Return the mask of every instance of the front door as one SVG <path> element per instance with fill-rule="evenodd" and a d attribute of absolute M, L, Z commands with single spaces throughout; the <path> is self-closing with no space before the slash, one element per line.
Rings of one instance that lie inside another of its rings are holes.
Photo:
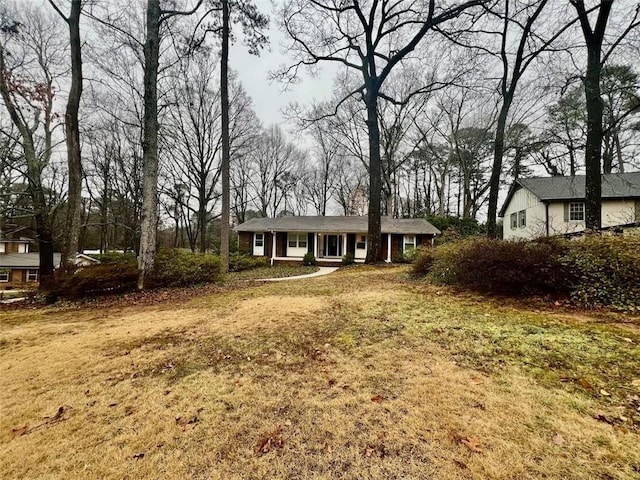
<path fill-rule="evenodd" d="M 324 243 L 323 256 L 330 257 L 341 257 L 342 255 L 343 240 L 342 235 L 326 235 Z"/>

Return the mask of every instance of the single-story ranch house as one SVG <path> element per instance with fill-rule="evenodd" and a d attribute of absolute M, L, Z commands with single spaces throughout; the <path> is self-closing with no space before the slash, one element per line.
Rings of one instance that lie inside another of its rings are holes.
<path fill-rule="evenodd" d="M 577 233 L 585 230 L 585 175 L 566 177 L 560 176 L 541 178 L 520 178 L 513 183 L 499 215 L 504 218 L 503 230 L 505 239 L 529 239 L 545 236 Z M 602 175 L 602 227 L 632 226 L 640 223 L 640 171 L 631 173 L 615 173 Z"/>
<path fill-rule="evenodd" d="M 0 290 L 21 289 L 36 288 L 39 282 L 39 252 L 30 252 L 29 247 L 34 241 L 28 238 L 10 239 L 0 238 Z M 99 261 L 83 254 L 78 254 L 75 260 L 75 264 L 79 266 L 85 266 L 97 263 Z M 54 253 L 54 264 L 56 267 L 60 265 L 61 257 L 61 253 Z"/>
<path fill-rule="evenodd" d="M 239 248 L 241 252 L 256 256 L 266 256 L 271 258 L 271 263 L 301 261 L 308 252 L 312 253 L 320 264 L 339 264 L 343 256 L 348 253 L 353 254 L 356 262 L 365 260 L 367 249 L 367 234 L 368 220 L 366 216 L 287 216 L 278 218 L 254 218 L 235 227 L 239 237 Z M 396 219 L 382 216 L 381 223 L 383 260 L 390 262 L 408 250 L 420 246 L 428 246 L 440 231 L 425 219 Z"/>

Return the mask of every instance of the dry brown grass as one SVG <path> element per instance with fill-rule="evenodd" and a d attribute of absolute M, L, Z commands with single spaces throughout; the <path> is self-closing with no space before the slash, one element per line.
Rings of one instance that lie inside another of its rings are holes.
<path fill-rule="evenodd" d="M 309 280 L 255 286 L 156 305 L 119 306 L 101 310 L 87 307 L 0 312 L 0 478 L 119 478 L 286 479 L 517 479 L 631 479 L 640 476 L 640 415 L 631 397 L 640 395 L 639 334 L 582 313 L 577 321 L 564 311 L 526 309 L 472 296 L 461 296 L 409 280 L 402 269 L 360 267 Z"/>

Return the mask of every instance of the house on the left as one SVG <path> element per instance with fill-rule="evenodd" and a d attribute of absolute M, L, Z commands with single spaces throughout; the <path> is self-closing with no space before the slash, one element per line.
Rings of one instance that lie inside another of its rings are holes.
<path fill-rule="evenodd" d="M 35 288 L 39 283 L 40 275 L 39 252 L 30 252 L 30 246 L 35 242 L 27 238 L 10 239 L 0 236 L 0 290 L 21 289 Z M 84 266 L 100 262 L 84 254 L 77 254 L 75 261 L 76 265 Z M 61 253 L 54 253 L 54 264 L 56 268 L 60 265 L 61 257 Z"/>

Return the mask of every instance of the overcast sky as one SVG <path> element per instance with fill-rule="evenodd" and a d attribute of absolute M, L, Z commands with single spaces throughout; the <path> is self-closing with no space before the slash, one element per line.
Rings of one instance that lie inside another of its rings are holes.
<path fill-rule="evenodd" d="M 282 111 L 290 102 L 298 102 L 302 104 L 308 104 L 315 100 L 321 100 L 327 98 L 331 93 L 335 69 L 325 66 L 321 68 L 319 75 L 315 78 L 305 74 L 300 83 L 289 87 L 287 91 L 283 91 L 284 85 L 276 81 L 269 81 L 269 71 L 277 69 L 282 64 L 292 64 L 292 59 L 285 50 L 286 36 L 277 28 L 275 15 L 268 0 L 256 0 L 256 3 L 263 13 L 269 14 L 271 18 L 269 31 L 270 45 L 270 50 L 264 50 L 259 57 L 248 54 L 246 47 L 242 43 L 241 38 L 232 46 L 230 54 L 230 67 L 237 72 L 240 80 L 253 100 L 256 113 L 266 127 L 274 122 L 286 128 Z"/>

